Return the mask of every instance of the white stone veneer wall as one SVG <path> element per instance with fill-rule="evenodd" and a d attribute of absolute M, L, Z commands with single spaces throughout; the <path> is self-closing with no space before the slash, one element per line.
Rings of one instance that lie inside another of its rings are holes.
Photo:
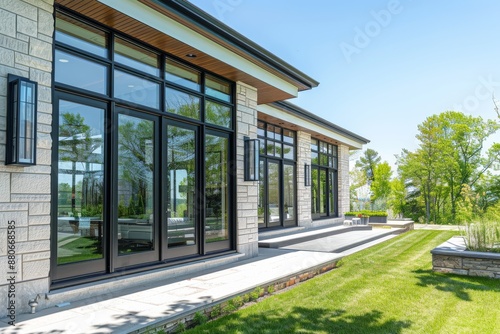
<path fill-rule="evenodd" d="M 8 259 L 6 246 L 8 221 L 15 221 L 16 279 L 15 290 L 16 314 L 29 312 L 28 300 L 40 294 L 48 293 L 49 285 L 50 255 L 50 235 L 51 141 L 52 103 L 51 99 L 52 37 L 54 28 L 53 11 L 53 0 L 1 0 L 0 5 L 0 299 L 3 303 L 0 309 L 0 318 L 6 317 Z M 38 83 L 37 166 L 28 167 L 6 166 L 4 162 L 5 158 L 7 77 L 9 73 L 28 78 Z"/>
<path fill-rule="evenodd" d="M 338 147 L 338 155 L 339 153 L 338 162 L 338 183 L 339 189 L 338 188 L 339 203 L 338 201 L 339 209 L 339 217 L 343 217 L 345 213 L 350 210 L 349 181 L 349 148 L 345 145 L 340 144 Z"/>
<path fill-rule="evenodd" d="M 297 186 L 298 226 L 311 226 L 312 222 L 311 207 L 311 186 L 305 186 L 305 164 L 311 165 L 311 136 L 309 133 L 302 131 L 297 131 Z"/>
<path fill-rule="evenodd" d="M 248 137 L 253 139 L 257 138 L 257 90 L 254 88 L 238 81 L 236 89 L 236 98 L 237 102 L 236 109 L 237 123 L 236 127 L 237 131 L 237 159 L 236 163 L 237 169 L 237 195 L 236 200 L 237 204 L 237 251 L 249 257 L 253 257 L 258 255 L 258 222 L 257 218 L 258 214 L 258 181 L 244 181 L 244 137 Z"/>

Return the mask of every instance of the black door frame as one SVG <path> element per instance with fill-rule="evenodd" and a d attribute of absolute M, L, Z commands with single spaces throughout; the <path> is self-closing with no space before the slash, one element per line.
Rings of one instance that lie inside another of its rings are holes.
<path fill-rule="evenodd" d="M 68 278 L 86 275 L 106 273 L 109 263 L 109 247 L 110 219 L 109 210 L 103 210 L 102 234 L 101 238 L 102 258 L 98 259 L 82 261 L 58 265 L 57 261 L 58 239 L 58 203 L 53 194 L 51 203 L 51 255 L 51 268 L 50 275 L 52 280 L 63 280 Z M 109 104 L 103 101 L 62 92 L 56 92 L 54 95 L 54 110 L 52 120 L 54 129 L 59 129 L 59 115 L 60 101 L 62 100 L 97 108 L 104 110 L 104 129 L 108 129 L 110 125 L 110 111 Z M 108 137 L 104 135 L 104 173 L 103 196 L 103 208 L 110 207 L 109 193 L 110 181 L 110 175 L 109 170 L 110 160 L 106 152 L 110 152 L 110 145 Z M 59 162 L 59 139 L 52 136 L 52 160 L 55 164 Z M 51 193 L 58 194 L 59 168 L 58 165 L 52 174 Z"/>
<path fill-rule="evenodd" d="M 160 143 L 159 121 L 158 117 L 141 112 L 135 111 L 129 108 L 116 105 L 115 110 L 112 114 L 114 128 L 118 130 L 119 122 L 119 115 L 125 115 L 154 122 L 154 143 L 157 144 L 154 148 L 153 159 L 154 170 L 153 175 L 153 201 L 154 205 L 153 218 L 153 250 L 123 255 L 120 255 L 118 251 L 118 231 L 117 227 L 118 217 L 117 213 L 119 200 L 118 195 L 118 131 L 114 131 L 112 138 L 112 158 L 115 163 L 113 167 L 112 192 L 111 191 L 113 207 L 111 211 L 111 222 L 113 222 L 110 227 L 111 231 L 111 252 L 112 256 L 111 260 L 110 271 L 114 271 L 135 265 L 158 261 L 160 256 L 160 219 L 158 219 L 160 207 L 159 202 L 160 167 L 159 150 L 158 144 Z"/>

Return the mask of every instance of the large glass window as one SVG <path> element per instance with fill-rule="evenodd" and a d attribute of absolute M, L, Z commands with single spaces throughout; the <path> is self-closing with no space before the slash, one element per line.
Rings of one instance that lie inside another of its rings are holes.
<path fill-rule="evenodd" d="M 337 146 L 314 139 L 311 140 L 311 158 L 312 170 L 311 177 L 312 181 L 311 188 L 311 210 L 313 218 L 317 218 L 329 216 L 338 216 L 337 189 L 337 172 L 338 158 L 337 156 L 338 150 Z"/>
<path fill-rule="evenodd" d="M 228 155 L 229 142 L 227 138 L 211 135 L 207 135 L 205 141 L 206 145 L 205 162 L 205 213 L 206 217 L 205 222 L 206 243 L 229 240 L 229 227 L 228 223 L 229 215 L 229 194 Z"/>
<path fill-rule="evenodd" d="M 166 87 L 166 110 L 167 112 L 195 119 L 200 119 L 200 97 L 190 94 L 171 88 Z"/>
<path fill-rule="evenodd" d="M 86 58 L 80 57 L 68 52 L 65 52 L 61 50 L 56 50 L 55 55 L 55 81 L 64 84 L 79 87 L 79 88 L 101 94 L 107 94 L 107 66 L 91 61 Z"/>
<path fill-rule="evenodd" d="M 207 75 L 205 79 L 205 92 L 206 94 L 226 102 L 231 102 L 231 95 L 232 97 L 231 87 L 230 83 L 210 75 Z"/>
<path fill-rule="evenodd" d="M 159 58 L 157 54 L 144 48 L 139 46 L 124 39 L 120 38 L 115 38 L 115 42 L 114 49 L 115 54 L 114 56 L 116 61 L 140 71 L 156 76 L 160 75 L 159 74 Z"/>
<path fill-rule="evenodd" d="M 154 125 L 152 121 L 142 119 L 126 115 L 120 113 L 118 123 L 118 183 L 117 187 L 118 205 L 117 221 L 118 245 L 119 254 L 121 255 L 150 250 L 154 249 L 154 190 L 153 186 L 154 166 Z"/>
<path fill-rule="evenodd" d="M 212 124 L 228 128 L 230 128 L 232 124 L 232 110 L 229 106 L 207 100 L 205 104 L 205 121 Z"/>
<path fill-rule="evenodd" d="M 201 76 L 200 72 L 170 59 L 167 59 L 165 73 L 166 71 L 166 80 L 168 81 L 187 88 L 199 91 L 201 86 Z"/>
<path fill-rule="evenodd" d="M 65 15 L 63 15 L 59 12 L 57 12 L 56 19 L 56 25 L 55 36 L 56 40 L 63 43 L 81 50 L 95 54 L 102 57 L 107 57 L 108 53 L 108 37 L 106 33 L 101 30 Z"/>
<path fill-rule="evenodd" d="M 233 83 L 180 60 L 175 62 L 164 52 L 114 32 L 65 15 L 62 9 L 56 13 L 54 76 L 55 122 L 60 125 L 54 129 L 53 137 L 59 148 L 54 154 L 59 166 L 53 178 L 57 192 L 53 194 L 54 230 L 52 249 L 57 258 L 52 259 L 51 277 L 55 285 L 66 279 L 86 279 L 144 265 L 162 265 L 167 261 L 194 258 L 234 248 L 234 197 L 235 155 L 231 148 L 234 137 Z"/>
<path fill-rule="evenodd" d="M 259 121 L 257 132 L 260 143 L 260 169 L 259 192 L 258 218 L 259 228 L 278 226 L 291 226 L 296 225 L 296 191 L 295 186 L 296 182 L 295 163 L 296 148 L 295 143 L 295 132 L 278 126 Z"/>
<path fill-rule="evenodd" d="M 114 74 L 114 96 L 117 98 L 156 109 L 159 109 L 159 84 L 150 80 L 115 69 Z"/>
<path fill-rule="evenodd" d="M 196 137 L 194 131 L 175 126 L 169 126 L 168 129 L 167 167 L 168 171 L 168 198 L 167 211 L 168 219 L 167 223 L 168 227 L 168 244 L 169 248 L 196 244 L 196 207 L 197 203 L 196 192 Z"/>
<path fill-rule="evenodd" d="M 66 264 L 103 258 L 103 247 L 102 238 L 104 227 L 103 214 L 104 182 L 104 159 L 105 155 L 104 136 L 104 110 L 84 104 L 61 100 L 59 104 L 58 164 L 57 205 L 57 264 Z"/>

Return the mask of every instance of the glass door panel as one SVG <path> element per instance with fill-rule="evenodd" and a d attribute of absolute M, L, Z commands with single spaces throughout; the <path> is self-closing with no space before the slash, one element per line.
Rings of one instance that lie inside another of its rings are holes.
<path fill-rule="evenodd" d="M 329 189 L 327 181 L 327 173 L 325 169 L 320 169 L 319 172 L 319 185 L 320 193 L 319 202 L 320 200 L 319 208 L 319 212 L 320 216 L 326 216 L 327 212 L 328 196 L 328 189 Z"/>
<path fill-rule="evenodd" d="M 118 130 L 117 153 L 118 161 L 117 184 L 115 192 L 117 204 L 117 226 L 115 230 L 117 235 L 118 256 L 135 255 L 141 253 L 155 251 L 157 242 L 157 228 L 155 224 L 155 198 L 154 194 L 155 156 L 155 121 L 124 114 L 118 114 Z M 128 265 L 145 260 L 142 255 L 135 260 L 118 261 L 123 265 Z M 150 260 L 158 259 L 158 250 L 151 255 Z"/>
<path fill-rule="evenodd" d="M 313 167 L 311 171 L 311 182 L 312 180 L 311 189 L 311 210 L 313 218 L 318 217 L 319 209 L 319 185 L 318 181 L 319 177 L 319 172 L 318 168 Z"/>
<path fill-rule="evenodd" d="M 336 199 L 337 191 L 337 172 L 333 171 L 330 172 L 329 183 L 329 216 L 338 216 L 337 207 L 337 197 Z"/>
<path fill-rule="evenodd" d="M 268 161 L 268 175 L 267 179 L 268 183 L 268 201 L 267 205 L 268 209 L 268 216 L 267 214 L 268 222 L 268 227 L 273 226 L 277 226 L 281 225 L 281 200 L 280 173 L 280 164 L 272 161 Z"/>
<path fill-rule="evenodd" d="M 295 205 L 296 201 L 295 196 L 295 169 L 293 165 L 287 165 L 285 164 L 283 168 L 283 185 L 284 189 L 283 194 L 284 201 L 283 206 L 283 210 L 284 220 L 291 222 L 295 222 L 296 217 L 295 216 Z"/>
<path fill-rule="evenodd" d="M 207 134 L 205 137 L 205 236 L 205 244 L 206 251 L 212 251 L 223 248 L 229 248 L 229 208 L 229 186 L 228 163 L 228 156 L 229 142 L 228 138 Z"/>
<path fill-rule="evenodd" d="M 198 234 L 197 219 L 196 174 L 196 130 L 172 125 L 168 125 L 167 162 L 167 245 L 169 250 L 179 248 L 183 249 L 176 251 L 169 251 L 168 257 L 185 255 L 198 253 Z"/>
<path fill-rule="evenodd" d="M 58 104 L 59 124 L 58 152 L 57 199 L 57 266 L 64 266 L 64 269 L 55 268 L 54 279 L 63 278 L 75 275 L 101 271 L 105 269 L 104 264 L 104 238 L 105 224 L 103 215 L 104 199 L 104 173 L 105 147 L 104 142 L 105 130 L 105 106 L 98 107 L 95 102 L 91 105 L 82 100 L 81 103 L 60 99 Z"/>
<path fill-rule="evenodd" d="M 262 228 L 266 227 L 265 211 L 266 211 L 266 183 L 265 171 L 266 161 L 261 157 L 260 162 L 259 170 L 260 168 L 259 181 L 258 206 L 258 228 Z"/>

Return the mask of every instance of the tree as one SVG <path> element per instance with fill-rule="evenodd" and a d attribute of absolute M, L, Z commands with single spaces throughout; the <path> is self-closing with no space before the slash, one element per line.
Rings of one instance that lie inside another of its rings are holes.
<path fill-rule="evenodd" d="M 396 178 L 390 181 L 390 186 L 391 190 L 388 201 L 388 205 L 392 210 L 394 215 L 401 218 L 404 216 L 404 212 L 407 204 L 407 191 L 406 186 L 402 178 Z"/>
<path fill-rule="evenodd" d="M 381 205 L 376 209 L 383 210 L 387 210 L 387 200 L 391 192 L 391 188 L 390 183 L 392 175 L 391 166 L 385 161 L 376 165 L 374 169 L 374 176 L 373 181 L 371 184 L 371 202 L 373 203 L 377 201 Z"/>
<path fill-rule="evenodd" d="M 485 154 L 484 147 L 488 138 L 498 130 L 499 126 L 495 121 L 484 121 L 479 117 L 469 116 L 459 112 L 449 111 L 428 117 L 418 128 L 419 132 L 416 137 L 420 143 L 418 149 L 414 152 L 404 150 L 402 155 L 398 159 L 398 168 L 401 176 L 408 188 L 408 194 L 417 194 L 422 201 L 425 208 L 425 222 L 452 223 L 456 221 L 457 207 L 463 197 L 464 184 L 468 186 L 468 193 L 473 193 L 475 186 L 484 174 L 500 156 L 500 144 L 494 144 Z"/>
<path fill-rule="evenodd" d="M 364 173 L 368 182 L 373 182 L 375 175 L 375 170 L 376 166 L 381 162 L 381 158 L 375 150 L 371 149 L 367 149 L 355 164 L 355 167 L 360 168 Z"/>

